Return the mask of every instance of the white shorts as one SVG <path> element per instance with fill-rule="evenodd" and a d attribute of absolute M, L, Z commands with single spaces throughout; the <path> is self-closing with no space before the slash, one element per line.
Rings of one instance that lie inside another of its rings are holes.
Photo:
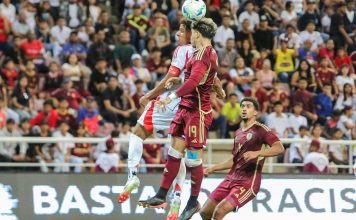
<path fill-rule="evenodd" d="M 147 104 L 143 113 L 140 117 L 137 122 L 144 127 L 147 131 L 151 132 L 156 131 L 163 131 L 169 128 L 172 121 L 175 116 L 179 106 L 180 99 L 176 99 L 174 100 L 167 106 L 166 111 L 162 112 L 163 111 L 157 112 L 157 106 L 154 104 L 160 99 L 155 99 L 157 100 L 152 100 Z"/>

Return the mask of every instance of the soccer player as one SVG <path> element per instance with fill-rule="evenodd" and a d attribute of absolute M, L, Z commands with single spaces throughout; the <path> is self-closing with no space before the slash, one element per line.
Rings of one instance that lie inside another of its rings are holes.
<path fill-rule="evenodd" d="M 146 106 L 144 111 L 139 120 L 135 130 L 135 133 L 130 136 L 129 141 L 128 168 L 129 167 L 128 179 L 123 191 L 118 197 L 118 203 L 123 203 L 128 199 L 132 191 L 139 187 L 140 183 L 139 179 L 137 175 L 139 163 L 143 153 L 143 141 L 153 133 L 153 130 L 165 130 L 169 128 L 169 126 L 177 112 L 180 99 L 176 99 L 167 106 L 167 111 L 163 112 L 158 112 L 158 107 L 154 104 L 159 100 L 164 99 L 178 87 L 170 85 L 169 91 L 166 91 L 166 84 L 172 84 L 167 81 L 170 79 L 182 78 L 183 80 L 187 61 L 192 57 L 193 51 L 193 47 L 187 42 L 190 42 L 191 30 L 191 22 L 183 19 L 181 22 L 180 28 L 177 33 L 178 41 L 181 46 L 177 47 L 174 53 L 171 65 L 168 73 L 162 81 L 152 90 L 140 99 L 140 104 Z M 185 165 L 182 159 L 179 172 L 176 179 L 176 185 L 175 189 L 178 194 L 185 179 Z M 216 78 L 214 82 L 214 91 L 217 92 L 218 97 L 223 98 L 225 94 L 220 85 L 220 81 Z"/>
<path fill-rule="evenodd" d="M 212 192 L 200 212 L 202 219 L 207 220 L 213 219 L 220 220 L 230 212 L 236 210 L 244 205 L 255 197 L 259 190 L 261 181 L 261 175 L 265 157 L 269 157 L 276 156 L 284 152 L 284 148 L 278 137 L 267 126 L 256 121 L 259 108 L 258 101 L 250 97 L 246 97 L 240 101 L 242 113 L 241 118 L 243 119 L 241 128 L 236 131 L 234 141 L 234 146 L 232 152 L 232 157 L 228 160 L 222 163 L 213 166 L 204 170 L 206 176 L 214 172 L 222 170 L 230 169 L 229 173 L 222 183 Z M 268 145 L 271 147 L 264 147 Z"/>
<path fill-rule="evenodd" d="M 172 145 L 168 152 L 168 159 L 165 167 L 162 181 L 159 190 L 155 196 L 147 200 L 139 202 L 139 205 L 148 208 L 166 207 L 166 196 L 171 185 L 178 172 L 183 153 L 186 149 L 185 163 L 191 172 L 191 194 L 188 203 L 179 219 L 189 219 L 201 208 L 197 200 L 203 178 L 202 155 L 202 149 L 206 142 L 206 136 L 213 119 L 211 103 L 210 102 L 210 93 L 212 89 L 218 66 L 218 60 L 217 55 L 210 42 L 215 35 L 217 27 L 211 18 L 203 18 L 193 23 L 192 28 L 191 44 L 196 49 L 192 58 L 188 61 L 185 76 L 185 80 L 175 93 L 170 94 L 166 99 L 158 103 L 164 111 L 170 103 L 175 101 L 180 96 L 181 100 L 178 111 L 170 126 L 170 133 L 172 136 Z"/>
<path fill-rule="evenodd" d="M 168 129 L 170 124 L 174 117 L 178 109 L 179 99 L 176 100 L 168 106 L 169 110 L 164 112 L 158 112 L 157 106 L 155 104 L 158 100 L 166 98 L 175 88 L 171 88 L 170 91 L 166 91 L 165 85 L 168 80 L 173 77 L 183 77 L 188 59 L 193 55 L 193 47 L 187 42 L 190 42 L 191 30 L 191 22 L 184 19 L 181 22 L 179 31 L 177 33 L 178 41 L 181 46 L 177 47 L 173 55 L 172 62 L 167 75 L 164 77 L 156 87 L 140 99 L 140 103 L 142 106 L 146 106 L 144 111 L 138 121 L 134 134 L 131 134 L 129 138 L 128 166 L 129 170 L 128 175 L 128 179 L 123 191 L 118 197 L 118 203 L 123 203 L 129 198 L 132 191 L 139 187 L 140 183 L 139 179 L 137 175 L 140 160 L 141 160 L 143 152 L 143 141 L 150 136 L 151 136 L 154 130 L 164 130 Z M 183 160 L 178 177 L 177 184 L 183 184 L 185 177 L 185 165 Z"/>

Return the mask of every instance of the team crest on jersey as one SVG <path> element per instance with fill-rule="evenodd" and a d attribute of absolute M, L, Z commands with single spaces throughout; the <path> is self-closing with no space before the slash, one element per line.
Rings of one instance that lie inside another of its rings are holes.
<path fill-rule="evenodd" d="M 247 140 L 251 140 L 253 136 L 253 134 L 252 133 L 248 133 L 246 136 Z"/>

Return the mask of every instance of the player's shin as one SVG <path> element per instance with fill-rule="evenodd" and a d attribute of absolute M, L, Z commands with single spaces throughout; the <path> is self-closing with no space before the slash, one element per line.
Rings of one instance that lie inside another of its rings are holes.
<path fill-rule="evenodd" d="M 139 163 L 142 157 L 143 151 L 143 140 L 138 136 L 134 134 L 131 134 L 129 138 L 129 143 L 128 162 L 128 166 L 129 170 L 128 174 L 128 178 L 131 179 L 132 177 L 133 176 L 137 174 L 138 170 Z"/>
<path fill-rule="evenodd" d="M 200 159 L 194 159 L 187 157 L 185 158 L 185 162 L 188 168 L 191 172 L 191 195 L 188 201 L 187 206 L 188 207 L 195 207 L 197 204 L 197 199 L 200 191 L 203 178 L 203 171 L 202 160 Z"/>
<path fill-rule="evenodd" d="M 181 162 L 182 155 L 183 154 L 178 151 L 171 147 L 170 148 L 168 152 L 168 158 L 167 162 L 165 166 L 163 177 L 161 184 L 161 186 L 157 194 L 157 197 L 164 199 L 165 199 L 168 191 L 173 182 L 177 175 L 178 174 Z"/>

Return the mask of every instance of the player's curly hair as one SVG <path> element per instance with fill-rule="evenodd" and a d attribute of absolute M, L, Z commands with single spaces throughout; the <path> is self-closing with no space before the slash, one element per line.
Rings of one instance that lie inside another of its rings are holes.
<path fill-rule="evenodd" d="M 258 99 L 256 99 L 252 97 L 246 97 L 242 99 L 240 103 L 240 105 L 244 102 L 251 102 L 253 105 L 256 111 L 259 111 L 259 104 L 257 100 Z"/>
<path fill-rule="evenodd" d="M 215 22 L 210 18 L 203 18 L 197 21 L 192 24 L 192 29 L 197 31 L 204 37 L 212 40 L 215 35 L 217 30 L 217 26 Z"/>
<path fill-rule="evenodd" d="M 186 29 L 186 30 L 191 31 L 192 26 L 192 22 L 190 20 L 186 19 L 182 19 L 180 22 L 180 24 L 184 25 Z"/>

